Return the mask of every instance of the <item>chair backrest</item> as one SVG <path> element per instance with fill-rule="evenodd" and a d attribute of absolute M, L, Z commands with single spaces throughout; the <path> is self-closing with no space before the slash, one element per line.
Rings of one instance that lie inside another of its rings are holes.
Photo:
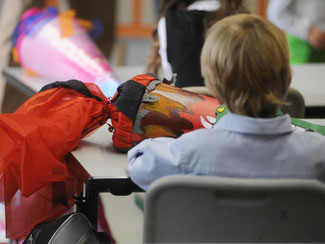
<path fill-rule="evenodd" d="M 305 116 L 305 103 L 303 95 L 296 89 L 291 87 L 288 90 L 285 100 L 288 104 L 283 105 L 281 108 L 282 112 L 284 113 L 288 113 L 291 117 L 300 118 L 304 118 Z"/>
<path fill-rule="evenodd" d="M 252 243 L 257 242 L 325 242 L 325 185 L 315 180 L 273 179 L 240 179 L 203 176 L 176 175 L 162 178 L 154 182 L 148 189 L 145 200 L 144 243 L 171 242 L 175 243 L 186 242 L 248 242 Z"/>

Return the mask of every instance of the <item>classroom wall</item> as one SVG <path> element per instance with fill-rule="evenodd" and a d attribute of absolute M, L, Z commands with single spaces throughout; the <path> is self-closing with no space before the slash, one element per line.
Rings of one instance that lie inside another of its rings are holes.
<path fill-rule="evenodd" d="M 244 0 L 243 2 L 246 9 L 251 13 L 257 14 L 263 17 L 266 17 L 266 10 L 268 2 L 268 0 Z"/>
<path fill-rule="evenodd" d="M 257 11 L 257 1 L 255 0 L 244 0 L 243 2 L 246 9 L 251 13 L 256 13 Z"/>
<path fill-rule="evenodd" d="M 117 3 L 116 9 L 117 15 L 117 24 L 119 25 L 123 24 L 127 24 L 131 22 L 132 20 L 132 14 L 133 4 L 133 0 L 118 0 Z"/>
<path fill-rule="evenodd" d="M 155 1 L 151 0 L 118 0 L 116 5 L 117 19 L 117 28 L 127 25 L 132 26 L 135 22 L 139 21 L 141 26 L 151 26 L 155 23 L 156 19 L 154 4 Z M 245 7 L 247 8 L 249 12 L 254 13 L 260 14 L 260 6 L 262 5 L 265 7 L 267 3 L 267 0 L 244 0 L 243 2 Z M 141 12 L 137 14 L 139 15 L 139 19 L 134 19 L 135 15 L 134 11 Z"/>
<path fill-rule="evenodd" d="M 147 57 L 150 53 L 152 43 L 151 38 L 152 34 L 152 30 L 156 21 L 156 17 L 154 5 L 155 1 L 153 0 L 118 0 L 116 6 L 116 40 L 114 52 L 111 58 L 111 62 L 115 65 L 145 65 Z M 267 0 L 245 0 L 243 2 L 246 9 L 251 13 L 265 15 Z"/>

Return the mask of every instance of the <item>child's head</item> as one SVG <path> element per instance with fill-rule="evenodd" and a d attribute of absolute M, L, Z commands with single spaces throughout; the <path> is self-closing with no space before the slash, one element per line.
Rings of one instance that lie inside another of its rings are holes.
<path fill-rule="evenodd" d="M 223 101 L 231 112 L 252 117 L 270 117 L 275 116 L 278 108 L 282 104 L 291 80 L 291 72 L 289 62 L 289 54 L 288 47 L 285 36 L 278 28 L 268 21 L 253 15 L 245 14 L 241 14 L 225 18 L 212 26 L 208 31 L 202 51 L 201 56 L 201 70 L 207 86 L 215 96 Z"/>

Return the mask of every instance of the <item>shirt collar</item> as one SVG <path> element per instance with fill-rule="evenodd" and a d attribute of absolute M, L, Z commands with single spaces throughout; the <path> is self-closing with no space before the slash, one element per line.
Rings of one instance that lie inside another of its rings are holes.
<path fill-rule="evenodd" d="M 271 118 L 256 118 L 234 114 L 228 114 L 223 116 L 213 128 L 218 129 L 241 133 L 248 134 L 263 135 L 272 135 L 289 133 L 293 131 L 291 124 L 291 120 L 289 115 L 285 115 L 277 117 Z"/>

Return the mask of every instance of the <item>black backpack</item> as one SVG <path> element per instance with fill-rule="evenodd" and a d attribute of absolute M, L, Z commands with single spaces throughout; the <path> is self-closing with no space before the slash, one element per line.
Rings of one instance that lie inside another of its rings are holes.
<path fill-rule="evenodd" d="M 107 243 L 112 243 L 112 242 L 105 232 L 96 232 L 90 222 L 85 215 L 79 212 L 76 212 L 71 214 L 65 215 L 57 219 L 50 221 L 38 224 L 24 240 L 23 244 L 67 244 Z"/>

